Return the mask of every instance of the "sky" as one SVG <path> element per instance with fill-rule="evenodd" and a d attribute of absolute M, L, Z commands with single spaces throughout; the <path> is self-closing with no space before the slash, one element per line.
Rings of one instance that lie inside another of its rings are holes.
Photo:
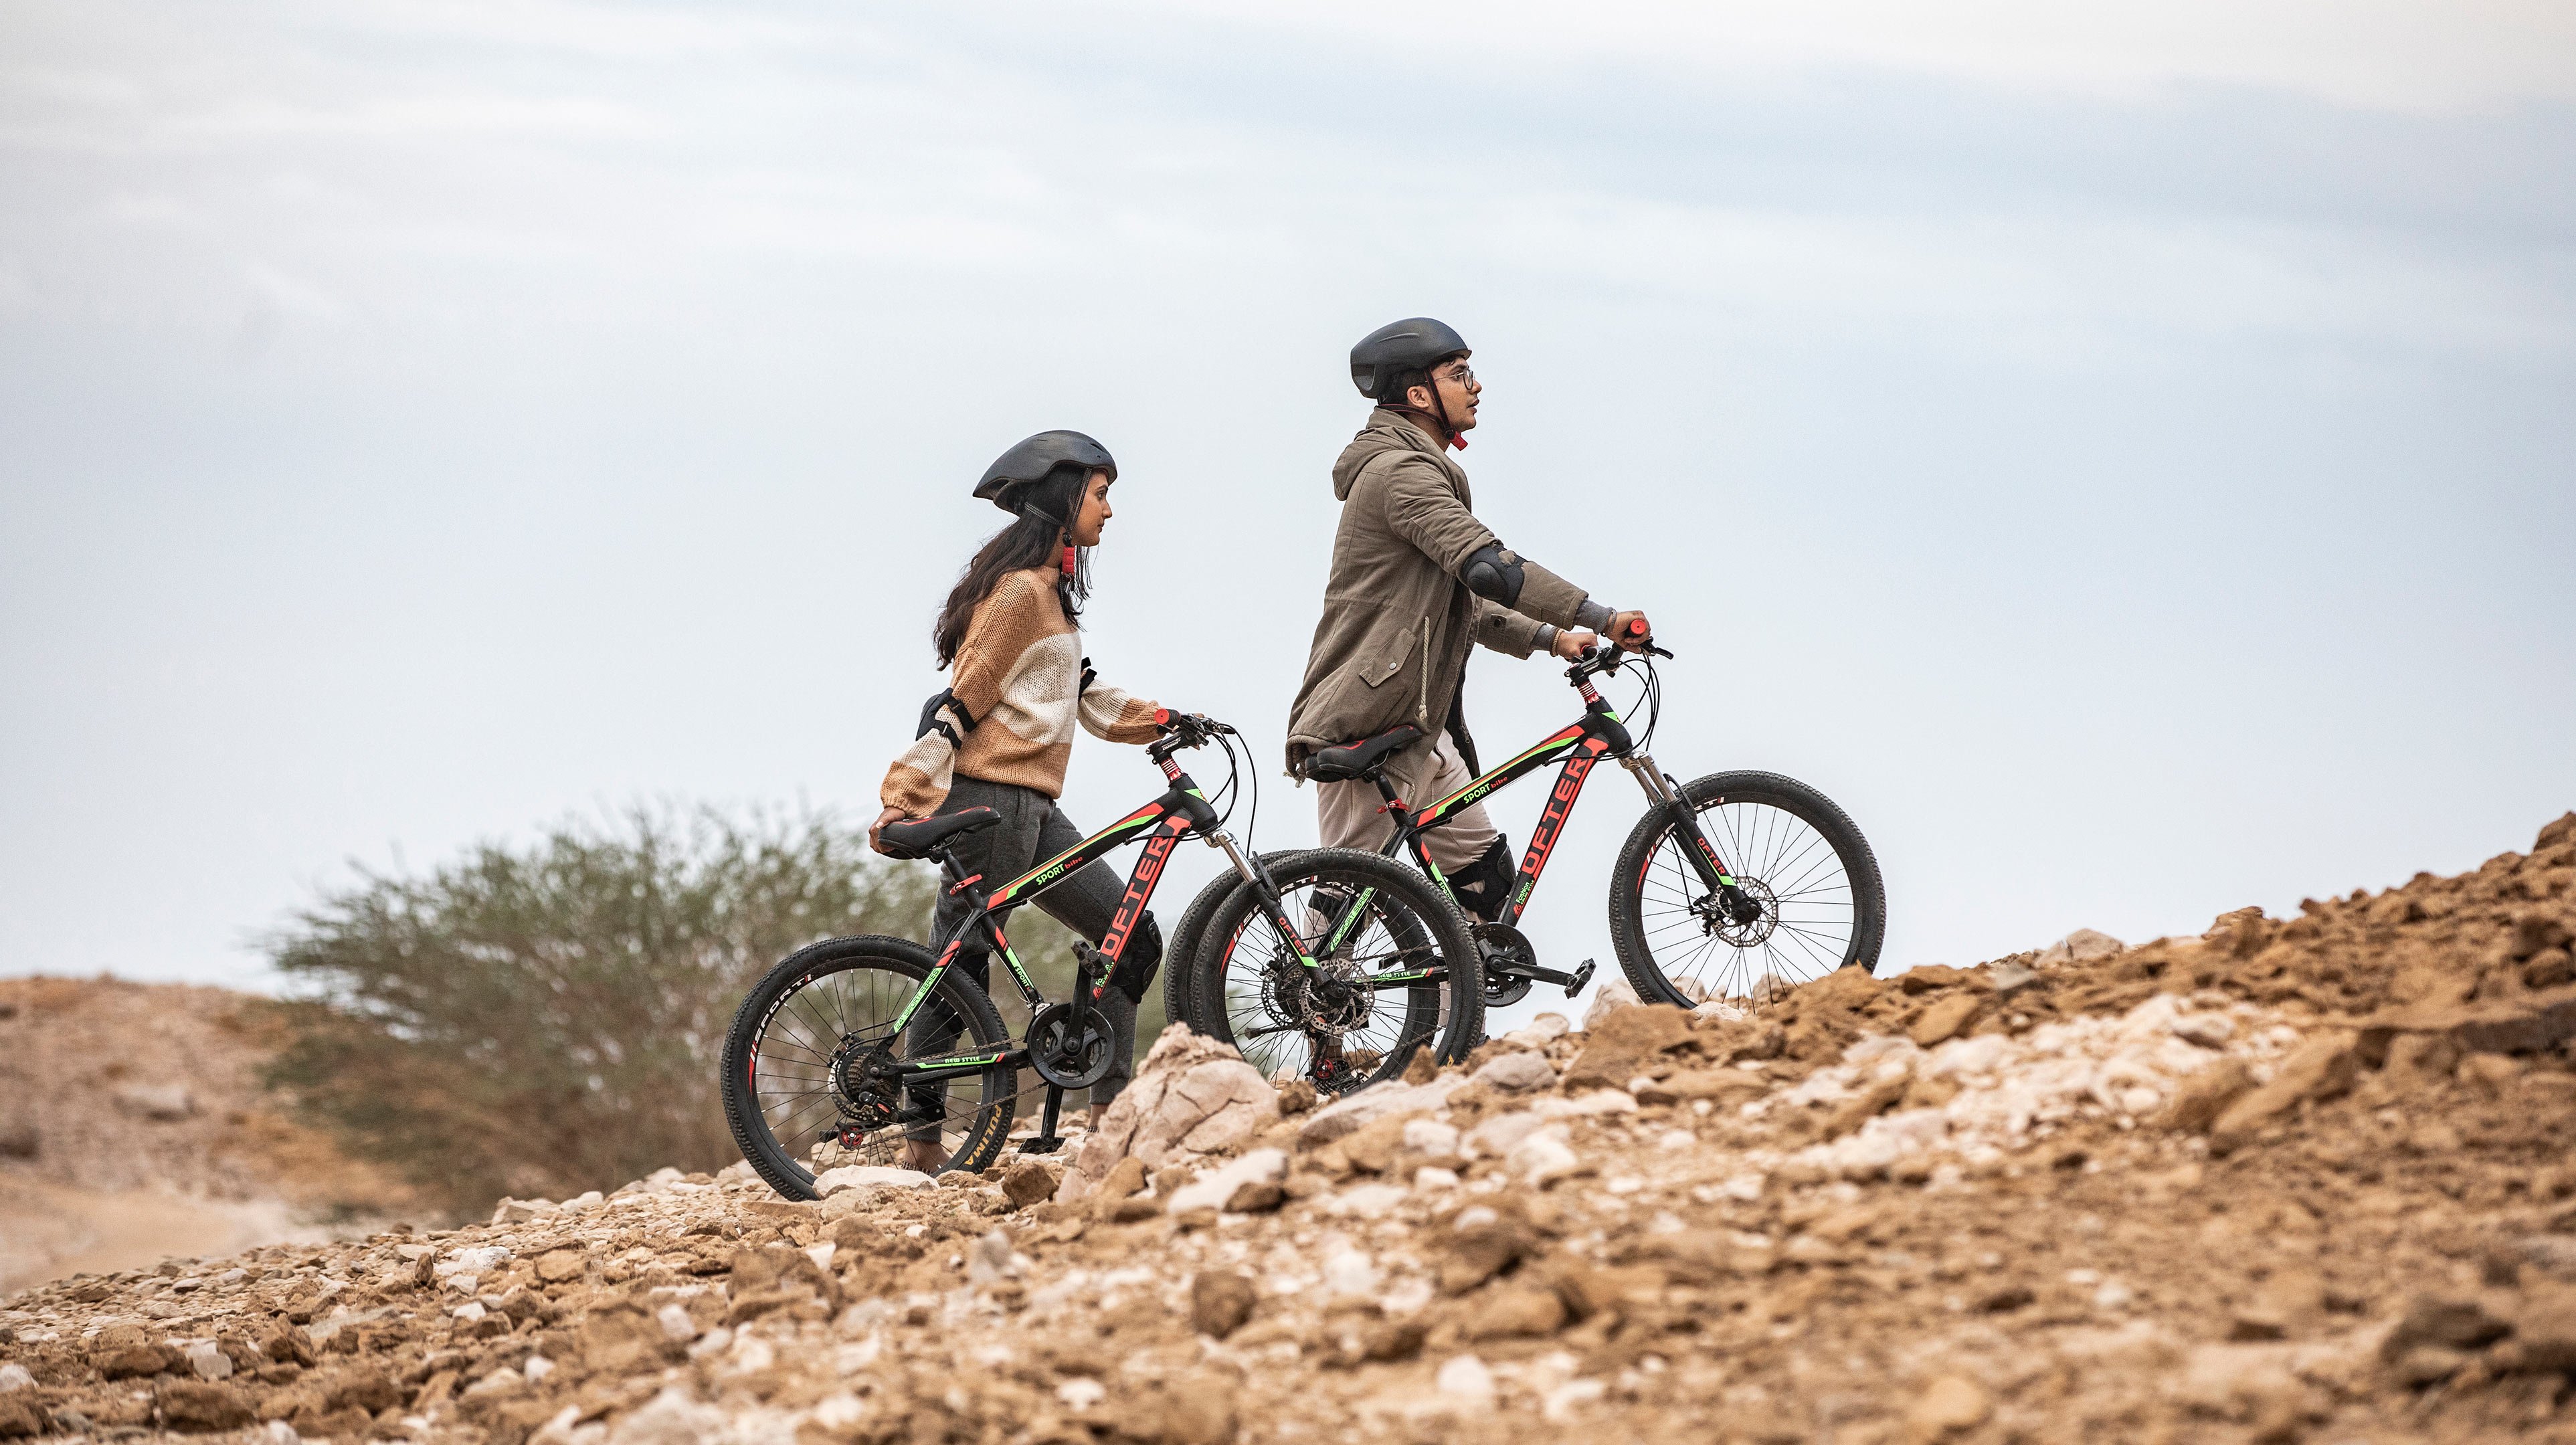
<path fill-rule="evenodd" d="M 275 985 L 256 942 L 330 887 L 645 799 L 829 808 L 862 819 L 935 674 L 929 614 L 996 514 L 968 493 L 995 454 L 1043 427 L 1091 431 L 1122 463 L 1085 644 L 1105 678 L 1243 728 L 1261 765 L 1261 845 L 1311 842 L 1313 801 L 1277 771 L 1335 523 L 1327 467 L 1366 412 L 1344 369 L 1348 345 L 1386 319 L 1431 313 L 1466 334 L 1487 393 L 1467 465 L 1480 514 L 1505 540 L 1614 606 L 1645 608 L 1674 652 L 1657 760 L 1678 776 L 1766 767 L 1823 789 L 1867 832 L 1888 879 L 1890 964 L 1977 962 L 2088 926 L 2134 940 L 2521 849 L 2576 791 L 2576 12 L 2562 5 L 1873 3 L 1225 7 L 1155 3 L 974 6 L 13 2 L 0 9 L 0 969 Z M 1643 806 L 1621 773 L 1590 788 L 1524 924 L 1548 962 L 1602 961 L 1607 864 Z M 1485 655 L 1469 679 L 1479 742 L 1503 757 L 1574 715 L 1555 669 Z M 1082 740 L 1064 806 L 1094 826 L 1160 791 L 1142 753 Z M 1175 912 L 1217 862 L 1203 851 L 1173 868 L 1163 906 Z M 1534 783 L 1495 808 L 1517 841 L 1543 801 Z"/>

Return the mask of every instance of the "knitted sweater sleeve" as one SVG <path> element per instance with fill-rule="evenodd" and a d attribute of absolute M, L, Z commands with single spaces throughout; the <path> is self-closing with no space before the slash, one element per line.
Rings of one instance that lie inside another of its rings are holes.
<path fill-rule="evenodd" d="M 950 690 L 956 702 L 945 712 L 960 739 L 1001 700 L 1004 690 L 1030 644 L 1046 634 L 1044 609 L 1058 606 L 1052 592 L 1022 572 L 1007 575 L 975 610 L 952 664 Z M 915 817 L 926 817 L 937 811 L 952 784 L 958 744 L 936 727 L 915 740 L 891 765 L 880 790 L 881 803 Z"/>
<path fill-rule="evenodd" d="M 1110 742 L 1142 744 L 1153 741 L 1158 734 L 1153 719 L 1160 706 L 1151 700 L 1135 698 L 1122 689 L 1096 681 L 1086 657 L 1083 664 L 1079 714 L 1081 725 L 1094 736 Z"/>

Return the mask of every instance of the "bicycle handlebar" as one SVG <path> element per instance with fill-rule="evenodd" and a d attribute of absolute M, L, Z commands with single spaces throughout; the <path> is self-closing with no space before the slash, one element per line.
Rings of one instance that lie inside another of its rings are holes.
<path fill-rule="evenodd" d="M 1636 656 L 1645 655 L 1671 660 L 1675 654 L 1653 644 L 1649 639 L 1633 655 L 1613 643 L 1604 643 L 1593 649 L 1568 669 L 1567 676 L 1571 683 L 1580 684 L 1585 678 L 1598 674 L 1613 673 Z M 1644 625 L 1642 618 L 1630 627 L 1631 636 L 1648 636 L 1639 632 Z"/>
<path fill-rule="evenodd" d="M 1201 714 L 1180 714 L 1167 709 L 1157 709 L 1153 722 L 1163 736 L 1148 747 L 1148 755 L 1158 762 L 1166 761 L 1173 752 L 1200 747 L 1220 735 L 1236 735 L 1235 727 Z"/>

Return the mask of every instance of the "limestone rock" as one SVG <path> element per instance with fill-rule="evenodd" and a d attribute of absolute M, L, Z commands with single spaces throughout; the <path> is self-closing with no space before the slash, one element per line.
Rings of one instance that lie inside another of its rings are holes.
<path fill-rule="evenodd" d="M 1203 1174 L 1172 1192 L 1166 1210 L 1174 1215 L 1205 1208 L 1227 1209 L 1241 1189 L 1260 1186 L 1277 1186 L 1286 1175 L 1288 1158 L 1282 1149 L 1262 1147 Z"/>
<path fill-rule="evenodd" d="M 1378 1120 L 1427 1113 L 1442 1107 L 1465 1080 L 1451 1073 L 1419 1085 L 1383 1083 L 1357 1091 L 1308 1116 L 1298 1130 L 1297 1143 L 1300 1150 L 1316 1148 L 1349 1135 Z"/>
<path fill-rule="evenodd" d="M 254 1417 L 250 1401 L 241 1391 L 226 1385 L 197 1380 L 180 1380 L 167 1383 L 157 1392 L 156 1401 L 164 1421 L 174 1432 L 201 1433 L 233 1429 L 252 1423 Z"/>
<path fill-rule="evenodd" d="M 1014 1208 L 1025 1209 L 1052 1198 L 1059 1185 L 1058 1171 L 1036 1158 L 1023 1158 L 1010 1165 L 1001 1181 L 1003 1192 Z"/>
<path fill-rule="evenodd" d="M 1614 972 L 1597 980 L 1592 989 L 1593 997 L 1586 1010 L 1582 1025 L 1584 1031 L 1589 1032 L 1599 1028 L 1601 1024 L 1620 1010 L 1642 1006 L 1643 1002 L 1626 976 Z"/>
<path fill-rule="evenodd" d="M 122 1111 L 145 1119 L 162 1122 L 174 1122 L 192 1117 L 196 1111 L 193 1095 L 185 1085 L 172 1083 L 158 1084 L 130 1083 L 115 1090 L 115 1102 Z"/>
<path fill-rule="evenodd" d="M 1661 1059 L 1664 1053 L 1692 1041 L 1691 1018 L 1684 1010 L 1664 1005 L 1642 1005 L 1612 1012 L 1588 1031 L 1583 1050 L 1565 1070 L 1563 1081 L 1567 1088 L 1622 1088 Z"/>
<path fill-rule="evenodd" d="M 2042 950 L 2037 961 L 2041 967 L 2088 963 L 2115 955 L 2125 950 L 2126 946 L 2122 941 L 2104 933 L 2088 928 L 2079 928 Z"/>
<path fill-rule="evenodd" d="M 814 1185 L 818 1196 L 826 1198 L 845 1190 L 930 1187 L 936 1183 L 931 1176 L 915 1170 L 885 1166 L 844 1166 L 826 1171 L 815 1178 Z"/>
<path fill-rule="evenodd" d="M 1955 1373 L 1936 1377 L 1906 1410 L 1904 1421 L 1908 1440 L 1926 1445 L 1984 1423 L 1993 1409 L 1987 1392 L 1975 1382 Z"/>
<path fill-rule="evenodd" d="M 1534 1050 L 1521 1050 L 1498 1055 L 1477 1068 L 1471 1076 L 1473 1082 L 1507 1092 L 1523 1092 L 1552 1087 L 1556 1081 L 1556 1073 L 1543 1054 Z"/>
<path fill-rule="evenodd" d="M 1241 1273 L 1229 1271 L 1201 1271 L 1193 1279 L 1191 1289 L 1192 1324 L 1198 1332 L 1221 1340 L 1232 1334 L 1250 1318 L 1256 1302 L 1256 1292 L 1252 1280 Z"/>
<path fill-rule="evenodd" d="M 1079 1156 L 1058 1187 L 1056 1199 L 1068 1203 L 1086 1196 L 1120 1160 L 1133 1156 L 1151 1170 L 1195 1156 L 1226 1151 L 1247 1142 L 1281 1117 L 1278 1090 L 1230 1046 L 1194 1033 L 1184 1025 L 1174 1023 L 1157 1039 L 1131 1084 L 1108 1109 L 1098 1129 L 1084 1138 Z"/>
<path fill-rule="evenodd" d="M 2222 1155 L 2242 1146 L 2273 1119 L 2301 1101 L 2331 1099 L 2349 1091 L 2361 1068 L 2357 1034 L 2335 1029 L 2311 1038 L 2283 1061 L 2273 1079 L 2239 1098 L 2225 1109 L 2211 1127 L 2211 1148 Z"/>
<path fill-rule="evenodd" d="M 1930 1048 L 1957 1035 L 1976 1017 L 1985 1000 L 1975 993 L 1959 992 L 1947 996 L 1929 1006 L 1909 1028 L 1909 1037 L 1919 1047 Z"/>
<path fill-rule="evenodd" d="M 2206 1132 L 2229 1107 L 2256 1086 L 2250 1070 L 2242 1059 L 2224 1058 L 2184 1078 L 2161 1117 L 2162 1127 L 2181 1132 Z"/>

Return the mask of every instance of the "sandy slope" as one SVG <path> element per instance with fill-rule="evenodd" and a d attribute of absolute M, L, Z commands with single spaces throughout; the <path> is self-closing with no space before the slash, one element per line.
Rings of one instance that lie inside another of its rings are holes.
<path fill-rule="evenodd" d="M 1212 1130 L 1188 1099 L 1243 1099 L 1204 1042 L 1168 1034 L 1134 1089 L 1072 1169 L 1029 1161 L 932 1187 L 858 1186 L 798 1204 L 745 1177 L 655 1177 L 604 1200 L 507 1208 L 488 1226 L 247 1253 L 44 1288 L 2 1308 L 0 1435 L 166 1428 L 331 1437 L 583 1445 L 749 1442 L 1520 1440 L 1841 1442 L 2576 1440 L 2576 980 L 2576 817 L 2472 874 L 2314 905 L 2290 922 L 2232 913 L 2205 935 L 2085 958 L 2022 958 L 1886 981 L 1837 976 L 1754 1018 L 1630 1006 L 1558 1037 L 1542 1027 L 1488 1044 L 1471 1066 L 1302 1112 L 1288 1095 Z"/>
<path fill-rule="evenodd" d="M 342 1157 L 326 1140 L 282 1117 L 258 1077 L 276 1042 L 263 1000 L 212 987 L 39 977 L 0 980 L 0 1292 L 75 1271 L 103 1272 L 153 1263 L 167 1256 L 223 1252 L 274 1241 L 330 1238 L 333 1221 L 405 1210 L 414 1200 L 402 1183 Z"/>

